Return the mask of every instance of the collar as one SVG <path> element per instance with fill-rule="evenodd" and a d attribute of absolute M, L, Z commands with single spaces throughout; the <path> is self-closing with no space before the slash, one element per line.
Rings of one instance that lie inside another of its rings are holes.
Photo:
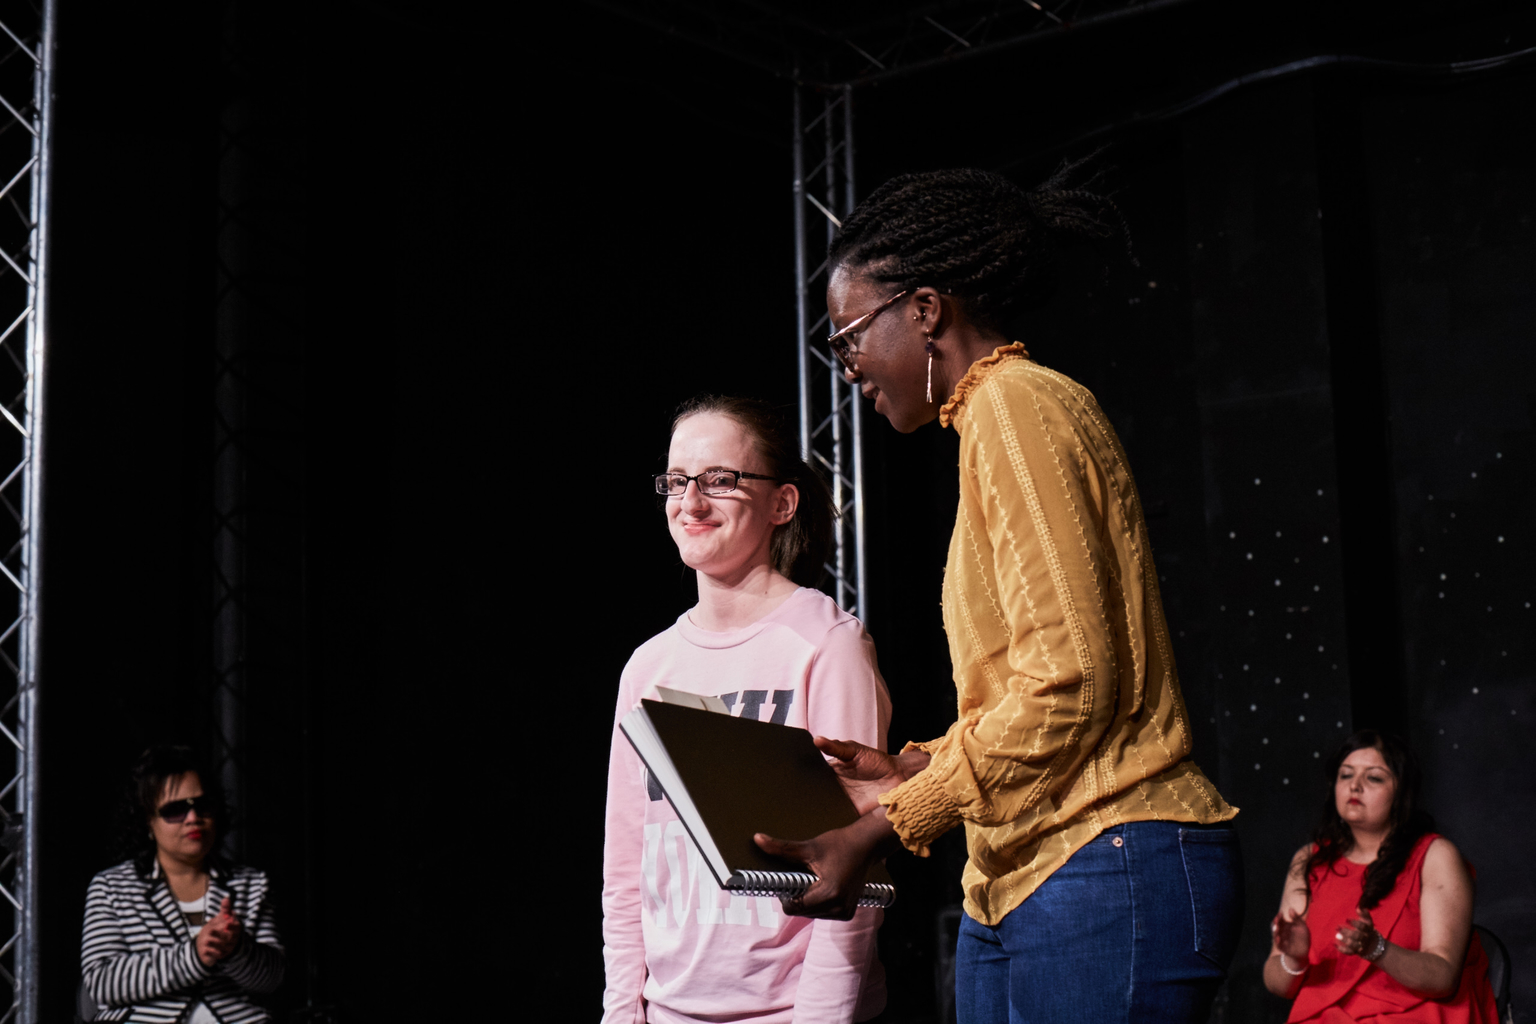
<path fill-rule="evenodd" d="M 209 874 L 210 878 L 221 878 L 225 872 L 217 864 L 211 855 L 204 861 L 204 870 Z M 162 876 L 162 869 L 157 856 L 152 861 L 152 869 L 149 878 L 151 882 L 159 880 Z"/>
<path fill-rule="evenodd" d="M 958 383 L 952 396 L 939 412 L 939 421 L 942 427 L 951 426 L 970 394 L 981 385 L 993 369 L 1006 361 L 1018 358 L 1029 359 L 1028 354 L 1022 342 L 1015 342 L 997 347 L 991 355 L 975 361 Z"/>
<path fill-rule="evenodd" d="M 157 858 L 154 862 L 146 895 L 166 927 L 174 935 L 183 940 L 190 940 L 190 930 L 176 900 L 164 878 Z M 222 879 L 222 873 L 213 863 L 205 863 L 209 878 L 205 896 L 205 913 L 211 916 L 222 903 L 225 897 L 233 895 Z M 244 913 L 243 908 L 236 912 Z"/>

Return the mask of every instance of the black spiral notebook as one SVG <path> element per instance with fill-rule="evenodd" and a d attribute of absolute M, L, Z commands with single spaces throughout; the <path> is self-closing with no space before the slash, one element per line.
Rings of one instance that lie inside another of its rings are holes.
<path fill-rule="evenodd" d="M 790 897 L 806 891 L 817 879 L 801 865 L 768 855 L 755 844 L 752 836 L 759 831 L 785 840 L 804 840 L 851 823 L 859 817 L 832 769 L 805 730 L 672 703 L 645 700 L 620 721 L 620 727 L 668 799 L 720 887 L 739 894 Z M 872 865 L 859 906 L 890 906 L 896 891 L 882 864 Z"/>

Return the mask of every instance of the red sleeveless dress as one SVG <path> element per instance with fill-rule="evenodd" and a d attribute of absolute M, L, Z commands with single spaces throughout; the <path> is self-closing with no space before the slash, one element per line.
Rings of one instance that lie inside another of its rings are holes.
<path fill-rule="evenodd" d="M 1341 955 L 1335 945 L 1335 933 L 1354 916 L 1362 893 L 1366 867 L 1341 858 L 1330 867 L 1315 870 L 1309 879 L 1312 899 L 1306 916 L 1311 938 L 1309 973 L 1288 1017 L 1289 1024 L 1365 1024 L 1497 1024 L 1495 1001 L 1488 977 L 1488 960 L 1475 932 L 1471 936 L 1459 987 L 1453 996 L 1438 1000 L 1424 999 L 1360 957 Z M 1436 835 L 1425 835 L 1415 847 L 1390 894 L 1370 914 L 1375 927 L 1394 944 L 1417 951 L 1421 941 L 1420 905 L 1423 860 Z"/>

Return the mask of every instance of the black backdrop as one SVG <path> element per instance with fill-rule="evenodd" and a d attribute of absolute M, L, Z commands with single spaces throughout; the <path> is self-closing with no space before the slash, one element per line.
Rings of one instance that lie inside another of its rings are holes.
<path fill-rule="evenodd" d="M 125 765 L 147 741 L 208 734 L 211 616 L 212 375 L 222 112 L 241 111 L 251 424 L 248 859 L 273 873 L 293 965 L 282 1006 L 323 1005 L 345 1020 L 450 1020 L 452 1006 L 594 1013 L 601 984 L 598 890 L 603 775 L 617 674 L 629 652 L 693 601 L 644 480 L 664 454 L 670 409 L 702 389 L 794 397 L 787 84 L 582 6 L 534 16 L 382 3 L 64 10 L 60 38 L 44 709 L 45 1007 L 62 1019 L 74 992 L 83 885 L 105 862 L 104 813 Z M 1517 518 L 1531 497 L 1536 151 L 1521 126 L 1536 76 L 1527 66 L 1471 80 L 1326 72 L 1245 88 L 1185 119 L 1127 127 L 1104 159 L 1134 234 L 1138 268 L 1109 251 L 1077 253 L 1056 306 L 1017 328 L 1035 356 L 1089 384 L 1122 434 L 1143 491 L 1201 763 L 1239 807 L 1250 884 L 1246 936 L 1221 1013 L 1233 1021 L 1284 1018 L 1256 977 L 1285 859 L 1303 839 L 1318 796 L 1315 765 L 1353 724 L 1403 728 L 1427 759 L 1434 809 L 1480 871 L 1479 918 L 1535 963 L 1531 881 L 1520 860 L 1533 793 L 1518 750 L 1531 737 L 1530 544 Z M 1234 12 L 1201 3 L 858 94 L 860 192 L 899 170 L 974 163 L 1037 180 L 1080 132 L 1155 109 L 1236 75 L 1322 52 L 1363 52 L 1420 61 L 1476 57 L 1535 44 L 1529 19 L 1494 4 Z M 875 421 L 870 434 L 872 629 L 896 703 L 892 741 L 937 735 L 954 708 L 935 600 L 954 501 L 954 437 L 933 428 L 902 438 Z M 882 935 L 896 1020 L 933 1020 L 936 914 L 955 897 L 955 843 L 930 862 L 895 865 L 904 894 Z"/>

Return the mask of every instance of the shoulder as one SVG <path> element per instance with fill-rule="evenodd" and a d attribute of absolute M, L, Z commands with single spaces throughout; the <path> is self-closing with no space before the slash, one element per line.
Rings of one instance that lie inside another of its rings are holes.
<path fill-rule="evenodd" d="M 1428 848 L 1423 850 L 1422 876 L 1426 883 L 1433 884 L 1471 879 L 1465 861 L 1458 848 L 1448 839 L 1442 836 L 1430 835 L 1419 841 Z"/>
<path fill-rule="evenodd" d="M 987 375 L 975 390 L 970 402 L 977 411 L 985 410 L 993 415 L 1016 418 L 1032 407 L 1052 416 L 1074 417 L 1084 409 L 1098 409 L 1097 401 L 1089 390 L 1068 376 L 1027 359 L 1010 360 Z"/>
<path fill-rule="evenodd" d="M 1315 879 L 1308 879 L 1308 866 L 1316 848 L 1312 843 L 1305 843 L 1291 857 L 1287 871 L 1287 888 L 1298 886 L 1305 890 Z"/>
<path fill-rule="evenodd" d="M 1305 877 L 1307 863 L 1313 849 L 1311 844 L 1305 844 L 1291 858 L 1282 892 L 1281 910 L 1291 909 L 1298 913 L 1305 913 L 1309 900 L 1309 888 Z"/>
<path fill-rule="evenodd" d="M 636 648 L 629 659 L 629 664 L 642 663 L 665 651 L 678 641 L 679 635 L 676 623 L 648 639 Z"/>
<path fill-rule="evenodd" d="M 625 687 L 642 686 L 651 679 L 658 667 L 672 655 L 681 641 L 676 623 L 647 640 L 634 650 L 621 672 L 621 699 L 625 693 Z"/>
<path fill-rule="evenodd" d="M 967 448 L 998 438 L 1015 438 L 1028 448 L 1031 439 L 1096 436 L 1109 432 L 1108 424 L 1096 400 L 1090 391 L 1067 376 L 1028 360 L 1012 360 L 987 375 L 970 397 L 961 447 Z"/>
<path fill-rule="evenodd" d="M 92 879 L 91 886 L 115 889 L 130 887 L 142 889 L 147 887 L 147 881 L 139 876 L 132 861 L 125 861 L 97 873 Z"/>
<path fill-rule="evenodd" d="M 139 875 L 132 862 L 128 861 L 99 872 L 92 879 L 87 892 L 87 903 L 99 906 L 103 904 L 118 904 L 146 898 L 151 883 Z"/>
<path fill-rule="evenodd" d="M 222 869 L 224 882 L 246 885 L 268 885 L 268 876 L 264 871 L 244 864 L 226 864 Z"/>
<path fill-rule="evenodd" d="M 868 637 L 861 621 L 841 608 L 835 601 L 820 591 L 812 588 L 801 587 L 770 617 L 774 626 L 791 630 L 807 643 L 821 650 L 829 646 L 841 647 L 869 643 Z"/>

